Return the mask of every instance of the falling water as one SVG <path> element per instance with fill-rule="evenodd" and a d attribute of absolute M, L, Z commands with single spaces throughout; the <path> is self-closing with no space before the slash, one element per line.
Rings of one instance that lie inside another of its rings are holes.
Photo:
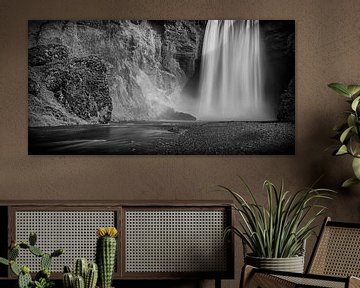
<path fill-rule="evenodd" d="M 265 99 L 262 75 L 260 43 L 259 20 L 208 20 L 203 44 L 200 85 L 199 119 L 206 120 L 273 120 L 270 106 Z"/>

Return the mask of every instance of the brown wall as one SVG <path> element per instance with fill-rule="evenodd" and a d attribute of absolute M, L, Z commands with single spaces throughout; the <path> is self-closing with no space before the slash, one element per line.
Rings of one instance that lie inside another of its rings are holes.
<path fill-rule="evenodd" d="M 324 149 L 331 144 L 332 126 L 342 118 L 346 106 L 342 98 L 329 90 L 325 85 L 335 81 L 350 83 L 360 83 L 360 23 L 357 19 L 360 14 L 360 4 L 358 0 L 209 0 L 70 0 L 57 1 L 43 0 L 0 0 L 0 200 L 51 199 L 88 199 L 193 200 L 223 199 L 229 197 L 207 188 L 209 184 L 222 184 L 234 187 L 240 186 L 236 175 L 241 175 L 257 192 L 258 197 L 265 198 L 261 186 L 264 179 L 269 179 L 278 184 L 283 178 L 289 189 L 296 189 L 308 184 L 325 172 L 321 185 L 339 190 L 338 199 L 333 203 L 328 215 L 339 220 L 360 222 L 360 186 L 345 191 L 339 188 L 341 181 L 351 174 L 350 159 L 333 157 Z M 27 156 L 27 19 L 97 19 L 227 19 L 231 18 L 250 19 L 296 19 L 296 156 Z M 236 281 L 227 281 L 225 287 L 237 287 L 238 275 Z M 240 259 L 235 269 L 240 269 Z"/>

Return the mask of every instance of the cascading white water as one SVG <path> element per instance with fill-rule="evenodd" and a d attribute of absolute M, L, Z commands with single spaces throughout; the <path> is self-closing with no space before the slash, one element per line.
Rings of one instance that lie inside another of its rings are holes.
<path fill-rule="evenodd" d="M 262 76 L 262 65 L 261 61 L 259 20 L 209 20 L 207 24 L 204 39 L 202 54 L 201 72 L 200 81 L 200 97 L 198 119 L 203 120 L 273 120 L 271 109 L 265 98 Z"/>

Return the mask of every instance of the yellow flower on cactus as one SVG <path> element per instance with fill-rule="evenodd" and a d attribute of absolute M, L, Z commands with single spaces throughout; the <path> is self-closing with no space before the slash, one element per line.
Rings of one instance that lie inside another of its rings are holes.
<path fill-rule="evenodd" d="M 97 230 L 97 236 L 100 237 L 108 236 L 112 237 L 116 237 L 118 233 L 117 229 L 114 227 L 99 227 Z"/>

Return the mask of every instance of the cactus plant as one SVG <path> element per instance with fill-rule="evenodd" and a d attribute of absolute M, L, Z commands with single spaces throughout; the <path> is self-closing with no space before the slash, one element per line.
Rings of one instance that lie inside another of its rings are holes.
<path fill-rule="evenodd" d="M 63 282 L 63 288 L 76 288 L 80 287 L 87 288 L 95 288 L 97 283 L 98 275 L 98 268 L 96 264 L 91 262 L 90 261 L 89 265 L 87 259 L 83 258 L 77 258 L 74 264 L 74 271 L 72 274 L 70 267 L 64 265 Z"/>
<path fill-rule="evenodd" d="M 23 266 L 21 269 L 21 270 L 18 277 L 18 284 L 19 288 L 27 288 L 31 285 L 32 281 L 31 275 L 30 274 L 30 270 L 27 266 Z"/>
<path fill-rule="evenodd" d="M 114 269 L 116 254 L 116 237 L 118 232 L 115 227 L 102 227 L 97 229 L 97 234 L 99 238 L 97 239 L 96 254 L 96 259 L 99 271 L 99 283 L 101 288 L 110 288 L 111 286 L 112 276 Z"/>
<path fill-rule="evenodd" d="M 88 263 L 87 259 L 83 258 L 78 258 L 75 262 L 74 268 L 74 272 L 75 276 L 81 276 L 84 280 L 85 278 L 86 272 L 88 267 Z"/>
<path fill-rule="evenodd" d="M 63 285 L 64 288 L 73 288 L 74 284 L 73 285 L 74 281 L 74 277 L 72 273 L 66 272 L 68 273 L 64 273 L 62 277 Z"/>
<path fill-rule="evenodd" d="M 98 277 L 98 267 L 96 263 L 89 263 L 87 273 L 86 271 L 85 284 L 85 288 L 95 288 L 96 286 L 97 281 Z"/>
<path fill-rule="evenodd" d="M 74 278 L 73 284 L 74 288 L 85 288 L 85 285 L 83 277 L 79 275 L 76 275 Z"/>
<path fill-rule="evenodd" d="M 23 242 L 17 243 L 14 241 L 12 241 L 8 252 L 8 259 L 0 257 L 0 263 L 9 266 L 12 271 L 18 278 L 18 287 L 21 288 L 46 288 L 51 287 L 53 283 L 50 280 L 50 273 L 49 269 L 53 257 L 57 257 L 64 253 L 63 249 L 58 249 L 51 253 L 52 254 L 45 253 L 39 248 L 36 246 L 37 237 L 35 233 L 30 233 L 29 240 L 29 244 Z M 30 270 L 28 266 L 19 267 L 16 262 L 20 249 L 28 250 L 29 252 L 38 257 L 41 257 L 41 270 L 37 273 L 35 277 L 35 281 L 33 281 L 30 274 Z"/>

